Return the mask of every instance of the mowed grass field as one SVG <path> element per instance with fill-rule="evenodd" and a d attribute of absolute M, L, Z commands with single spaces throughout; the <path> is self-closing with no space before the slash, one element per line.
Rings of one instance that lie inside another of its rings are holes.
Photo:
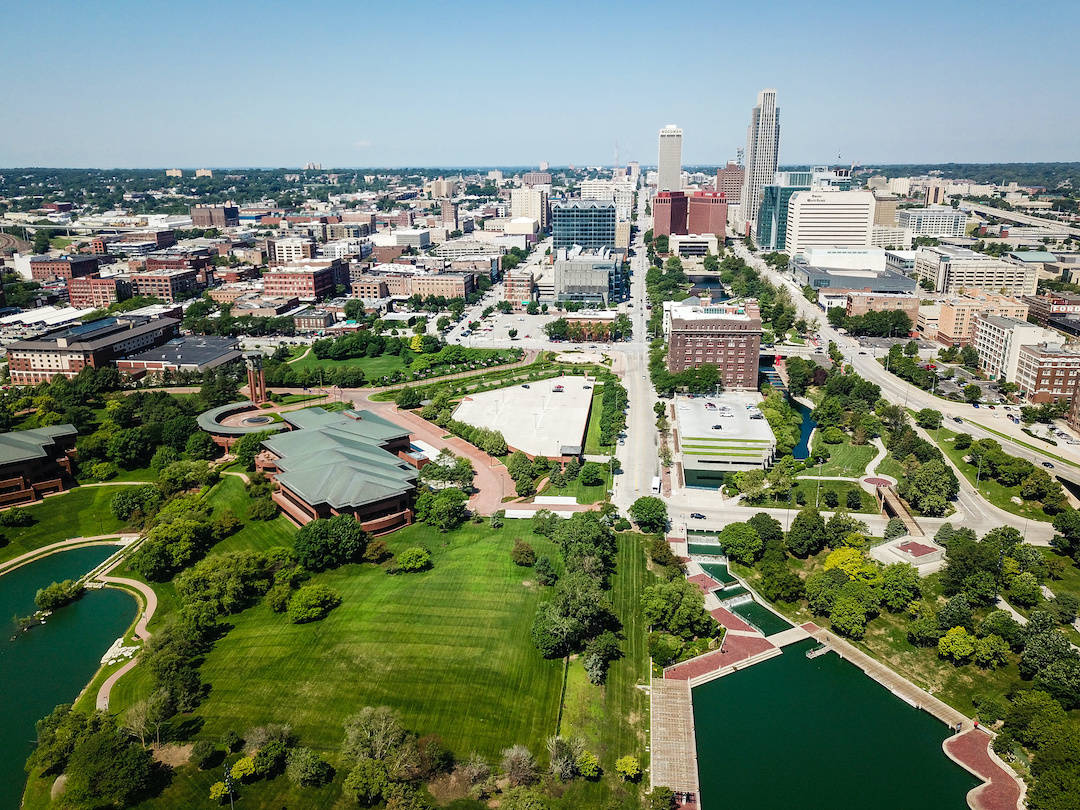
<path fill-rule="evenodd" d="M 342 604 L 321 622 L 296 626 L 261 603 L 226 619 L 231 627 L 204 658 L 200 671 L 209 693 L 187 722 L 193 738 L 217 741 L 229 729 L 243 734 L 260 723 L 290 723 L 303 745 L 317 749 L 336 767 L 344 719 L 367 705 L 387 705 L 398 711 L 407 727 L 420 734 L 438 734 L 459 759 L 475 751 L 496 764 L 503 749 L 520 742 L 546 763 L 545 739 L 556 733 L 584 737 L 609 774 L 597 783 L 576 782 L 566 788 L 564 806 L 638 808 L 638 787 L 624 787 L 614 775 L 614 759 L 629 753 L 646 759 L 648 698 L 635 686 L 648 680 L 646 632 L 638 614 L 641 590 L 651 579 L 639 534 L 621 534 L 612 597 L 623 624 L 625 657 L 612 665 L 606 686 L 589 685 L 580 660 L 544 660 L 534 648 L 529 635 L 537 604 L 551 592 L 534 584 L 531 569 L 514 566 L 509 551 L 519 536 L 539 553 L 559 558 L 550 540 L 530 533 L 530 522 L 510 520 L 496 531 L 485 524 L 468 524 L 446 535 L 419 524 L 385 537 L 394 552 L 419 544 L 433 551 L 433 569 L 418 575 L 390 576 L 379 565 L 351 565 L 315 575 L 311 581 L 326 584 L 341 593 Z M 287 520 L 248 521 L 248 499 L 241 479 L 225 475 L 208 496 L 217 509 L 231 508 L 246 526 L 214 548 L 210 554 L 291 544 L 296 530 Z M 294 788 L 284 776 L 244 786 L 242 796 L 249 807 L 341 807 L 342 770 L 331 784 L 318 790 Z M 221 778 L 220 769 L 203 773 L 190 765 L 176 769 L 169 787 L 141 807 L 206 807 L 210 785 Z M 115 686 L 111 708 L 120 712 L 151 691 L 150 674 L 137 667 Z M 155 627 L 178 607 L 172 583 L 154 585 L 162 601 Z"/>
<path fill-rule="evenodd" d="M 830 454 L 829 460 L 822 464 L 819 471 L 817 464 L 806 470 L 807 474 L 841 477 L 861 477 L 864 473 L 866 466 L 877 454 L 877 448 L 872 445 L 855 445 L 850 443 L 850 437 L 846 437 L 844 443 L 835 445 L 826 444 L 816 435 L 813 446 L 815 453 L 823 446 Z"/>
<path fill-rule="evenodd" d="M 0 563 L 46 545 L 76 537 L 85 537 L 116 533 L 125 527 L 125 523 L 115 518 L 110 508 L 111 499 L 124 488 L 117 486 L 77 487 L 65 493 L 48 497 L 36 504 L 24 507 L 36 520 L 32 525 L 23 527 L 0 527 Z"/>

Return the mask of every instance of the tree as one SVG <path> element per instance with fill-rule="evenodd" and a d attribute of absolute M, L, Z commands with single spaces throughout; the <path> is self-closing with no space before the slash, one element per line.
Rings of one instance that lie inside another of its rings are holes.
<path fill-rule="evenodd" d="M 1024 572 L 1014 577 L 1010 584 L 1008 591 L 1010 599 L 1023 607 L 1031 607 L 1037 604 L 1042 597 L 1038 581 L 1031 572 Z"/>
<path fill-rule="evenodd" d="M 99 728 L 77 737 L 64 769 L 67 778 L 64 796 L 64 805 L 72 807 L 85 807 L 128 806 L 137 795 L 148 789 L 151 781 L 153 762 L 150 752 L 118 732 L 113 721 L 101 723 Z"/>
<path fill-rule="evenodd" d="M 516 565 L 526 567 L 530 567 L 534 565 L 536 561 L 536 555 L 531 545 L 517 538 L 511 552 L 511 558 Z"/>
<path fill-rule="evenodd" d="M 604 465 L 597 462 L 589 461 L 582 466 L 579 476 L 579 481 L 586 486 L 595 486 L 604 483 Z"/>
<path fill-rule="evenodd" d="M 288 755 L 286 773 L 292 783 L 305 787 L 318 787 L 332 780 L 334 773 L 333 767 L 323 760 L 311 748 L 299 747 L 291 750 Z"/>
<path fill-rule="evenodd" d="M 765 545 L 755 530 L 747 523 L 733 523 L 725 527 L 718 535 L 718 539 L 725 554 L 730 558 L 745 565 L 752 565 L 759 557 Z"/>
<path fill-rule="evenodd" d="M 854 639 L 861 639 L 865 632 L 867 613 L 865 608 L 861 602 L 853 596 L 839 595 L 834 601 L 830 615 L 831 625 L 836 632 Z"/>
<path fill-rule="evenodd" d="M 629 510 L 629 515 L 641 529 L 647 532 L 659 532 L 666 529 L 668 522 L 667 507 L 660 498 L 653 496 L 644 496 L 637 499 L 631 506 Z"/>
<path fill-rule="evenodd" d="M 943 417 L 939 410 L 928 408 L 924 408 L 917 412 L 915 419 L 917 424 L 921 427 L 928 430 L 937 429 L 941 427 Z"/>
<path fill-rule="evenodd" d="M 436 494 L 426 490 L 416 499 L 415 510 L 416 518 L 421 522 L 434 526 L 443 533 L 456 529 L 466 520 L 468 514 L 466 506 L 467 496 L 462 490 L 452 487 L 439 490 Z"/>
<path fill-rule="evenodd" d="M 302 527 L 298 532 L 294 541 L 294 548 L 299 562 L 310 571 L 320 571 L 336 567 L 349 562 L 355 562 L 361 559 L 369 539 L 367 534 L 356 519 L 348 515 L 337 515 L 331 518 L 314 520 Z"/>
<path fill-rule="evenodd" d="M 938 642 L 938 653 L 940 657 L 950 660 L 957 665 L 965 663 L 975 654 L 976 639 L 962 626 L 956 626 L 947 630 Z"/>
<path fill-rule="evenodd" d="M 912 565 L 905 563 L 895 563 L 886 566 L 882 572 L 882 588 L 884 604 L 889 611 L 896 613 L 906 609 L 920 594 L 918 573 Z"/>
<path fill-rule="evenodd" d="M 943 631 L 953 627 L 960 626 L 967 628 L 972 628 L 972 610 L 965 594 L 961 593 L 950 598 L 938 613 L 939 626 Z"/>
<path fill-rule="evenodd" d="M 676 797 L 674 791 L 667 787 L 659 786 L 654 788 L 646 797 L 646 810 L 675 810 L 677 806 Z"/>
<path fill-rule="evenodd" d="M 367 757 L 359 757 L 344 782 L 343 787 L 345 794 L 359 805 L 367 807 L 373 806 L 381 800 L 388 785 L 387 771 L 386 766 L 383 762 Z"/>
<path fill-rule="evenodd" d="M 1006 664 L 1010 650 L 1009 644 L 1000 637 L 994 634 L 990 634 L 976 640 L 974 646 L 974 662 L 983 669 L 993 669 Z"/>
<path fill-rule="evenodd" d="M 764 545 L 772 543 L 782 543 L 784 538 L 782 526 L 778 520 L 763 512 L 759 512 L 747 521 L 747 524 L 754 529 Z"/>
<path fill-rule="evenodd" d="M 318 584 L 301 586 L 293 595 L 289 602 L 288 609 L 288 616 L 291 622 L 297 624 L 321 620 L 334 608 L 342 602 L 338 593 L 326 586 Z"/>
<path fill-rule="evenodd" d="M 790 552 L 795 556 L 803 558 L 820 551 L 824 548 L 826 535 L 825 522 L 817 510 L 811 507 L 807 507 L 800 511 L 793 521 L 787 537 L 787 545 Z"/>
<path fill-rule="evenodd" d="M 703 594 L 697 586 L 681 578 L 652 584 L 643 590 L 641 602 L 642 616 L 649 625 L 686 639 L 691 639 L 697 636 L 712 636 L 717 624 L 705 610 Z"/>
<path fill-rule="evenodd" d="M 1080 706 L 1080 655 L 1074 653 L 1064 656 L 1050 663 L 1036 675 L 1035 684 L 1046 691 L 1055 698 L 1067 709 L 1073 709 Z"/>
<path fill-rule="evenodd" d="M 977 385 L 972 383 L 965 386 L 962 391 L 965 400 L 969 403 L 978 403 L 982 396 L 982 389 Z M 972 347 L 964 347 L 966 350 Z"/>
<path fill-rule="evenodd" d="M 502 751 L 501 768 L 512 786 L 522 786 L 534 783 L 539 777 L 536 762 L 528 748 L 522 745 L 515 745 Z"/>
<path fill-rule="evenodd" d="M 422 400 L 422 396 L 418 390 L 407 386 L 399 390 L 395 397 L 395 403 L 398 408 L 405 410 L 417 408 L 421 405 Z"/>

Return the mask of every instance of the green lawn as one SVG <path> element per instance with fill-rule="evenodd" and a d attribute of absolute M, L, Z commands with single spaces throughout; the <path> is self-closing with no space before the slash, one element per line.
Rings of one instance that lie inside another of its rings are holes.
<path fill-rule="evenodd" d="M 819 469 L 817 465 L 807 469 L 808 474 L 844 477 L 862 477 L 865 471 L 866 465 L 877 455 L 877 448 L 873 445 L 855 445 L 850 443 L 850 437 L 845 436 L 845 443 L 834 445 L 825 444 L 816 433 L 813 445 L 813 453 L 817 453 L 821 447 L 826 448 L 830 454 L 830 458 Z"/>
<path fill-rule="evenodd" d="M 1019 504 L 1013 501 L 1012 497 L 1020 497 L 1020 487 L 1006 487 L 984 475 L 980 477 L 977 468 L 965 460 L 965 451 L 958 450 L 953 446 L 953 442 L 958 433 L 944 428 L 927 431 L 939 447 L 961 471 L 974 487 L 978 481 L 977 489 L 980 495 L 996 506 L 1013 514 L 1034 520 L 1047 522 L 1052 519 L 1042 509 L 1038 502 L 1026 500 Z"/>
<path fill-rule="evenodd" d="M 592 504 L 608 499 L 607 491 L 612 488 L 612 474 L 606 470 L 604 480 L 600 485 L 587 486 L 576 480 L 570 482 L 564 487 L 547 486 L 541 494 L 545 496 L 574 496 L 579 504 Z"/>
<path fill-rule="evenodd" d="M 805 499 L 804 504 L 814 506 L 817 502 L 817 508 L 822 511 L 834 511 L 837 507 L 826 506 L 825 493 L 832 491 L 837 493 L 840 507 L 848 508 L 846 504 L 847 491 L 856 490 L 860 493 L 860 508 L 848 511 L 870 514 L 879 514 L 876 498 L 863 490 L 859 484 L 855 482 L 801 479 L 797 479 L 790 499 L 777 501 L 767 498 L 752 505 L 784 508 L 789 506 L 797 510 L 804 507 L 797 502 L 798 492 L 802 493 Z"/>
<path fill-rule="evenodd" d="M 598 390 L 594 390 L 588 422 L 584 450 L 585 454 L 593 455 L 610 454 L 615 449 L 613 444 L 602 445 L 600 441 L 600 426 L 602 407 L 602 393 Z"/>
<path fill-rule="evenodd" d="M 124 487 L 108 486 L 103 487 L 77 487 L 63 494 L 49 497 L 34 505 L 25 507 L 36 520 L 32 525 L 24 527 L 13 527 L 0 529 L 4 541 L 0 548 L 0 563 L 37 548 L 74 537 L 93 536 L 116 533 L 126 526 L 114 517 L 109 507 L 112 499 Z"/>
<path fill-rule="evenodd" d="M 231 509 L 243 524 L 243 528 L 214 547 L 213 553 L 249 549 L 264 550 L 277 546 L 291 547 L 297 528 L 288 519 L 281 515 L 270 521 L 249 520 L 249 510 L 251 502 L 243 482 L 238 476 L 225 474 L 208 496 L 208 501 L 216 510 Z"/>
<path fill-rule="evenodd" d="M 367 379 L 376 379 L 392 372 L 407 368 L 399 356 L 386 354 L 374 358 L 370 357 L 352 358 L 338 361 L 326 359 L 320 360 L 312 353 L 306 357 L 291 364 L 294 370 L 309 369 L 316 370 L 320 368 L 330 369 L 341 367 L 358 367 L 362 369 Z"/>
<path fill-rule="evenodd" d="M 439 535 L 427 526 L 408 527 L 387 538 L 394 549 L 422 543 L 434 551 L 434 569 L 420 575 L 393 577 L 373 565 L 351 565 L 313 578 L 340 591 L 344 604 L 318 624 L 293 625 L 261 603 L 229 619 L 233 627 L 207 656 L 201 672 L 211 691 L 195 715 L 203 727 L 198 736 L 214 740 L 231 727 L 241 731 L 266 722 L 290 722 L 302 741 L 332 756 L 341 741 L 341 719 L 367 705 L 389 705 L 400 711 L 407 725 L 420 733 L 438 733 L 460 757 L 475 749 L 493 760 L 502 748 L 519 741 L 539 755 L 556 726 L 563 678 L 563 662 L 540 659 L 528 637 L 541 589 L 529 580 L 530 572 L 514 565 L 508 555 L 515 537 L 525 536 L 540 553 L 553 554 L 553 548 L 542 538 L 527 534 L 527 523 L 511 521 L 498 532 L 472 523 L 449 535 Z M 154 804 L 173 807 L 204 794 L 213 778 L 185 770 Z M 129 705 L 150 687 L 146 679 L 126 676 L 113 694 L 118 707 Z M 261 798 L 255 806 L 278 806 L 289 797 L 287 780 L 256 786 Z M 261 546 L 267 539 L 242 532 L 216 548 Z M 336 789 L 322 796 L 303 794 L 310 806 L 331 806 Z"/>
<path fill-rule="evenodd" d="M 902 463 L 895 458 L 890 452 L 882 460 L 876 469 L 879 474 L 890 476 L 898 481 L 902 480 L 904 475 L 904 469 Z"/>
<path fill-rule="evenodd" d="M 1044 447 L 1028 443 L 977 422 L 972 420 L 968 420 L 974 425 L 986 431 L 996 435 L 1008 441 L 1034 451 L 1043 455 L 1074 467 L 1080 467 L 1080 464 L 1057 455 L 1049 451 Z"/>

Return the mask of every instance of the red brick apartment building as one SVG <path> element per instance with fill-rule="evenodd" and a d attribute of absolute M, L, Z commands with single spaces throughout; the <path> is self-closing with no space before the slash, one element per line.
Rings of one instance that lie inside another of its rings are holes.
<path fill-rule="evenodd" d="M 239 226 L 239 208 L 234 206 L 195 206 L 190 209 L 193 227 L 206 229 Z"/>
<path fill-rule="evenodd" d="M 75 277 L 68 280 L 67 285 L 69 301 L 72 307 L 81 308 L 105 308 L 130 296 L 130 285 L 126 279 L 115 277 L 102 278 L 96 275 Z"/>
<path fill-rule="evenodd" d="M 1080 353 L 1069 350 L 1059 344 L 1044 343 L 1019 346 L 1016 381 L 1021 391 L 1031 402 L 1040 403 L 1074 398 L 1080 378 Z"/>
<path fill-rule="evenodd" d="M 759 310 L 756 301 L 713 303 L 705 297 L 665 303 L 664 326 L 669 338 L 668 367 L 671 372 L 677 372 L 707 364 L 715 364 L 718 368 L 724 387 L 734 389 L 756 389 L 762 328 Z"/>
<path fill-rule="evenodd" d="M 336 270 L 333 266 L 321 267 L 285 267 L 276 269 L 263 276 L 263 294 L 268 297 L 294 297 L 304 300 L 316 300 L 333 296 Z"/>
<path fill-rule="evenodd" d="M 32 257 L 30 263 L 31 276 L 34 280 L 45 281 L 56 279 L 69 279 L 76 277 L 92 275 L 98 271 L 99 263 L 97 257 L 84 255 L 66 255 L 58 257 Z"/>
<path fill-rule="evenodd" d="M 132 274 L 131 281 L 135 294 L 142 296 L 156 297 L 168 303 L 172 303 L 178 299 L 192 294 L 198 291 L 202 286 L 199 281 L 199 271 L 192 269 L 160 269 Z"/>
<path fill-rule="evenodd" d="M 354 297 L 364 299 L 380 299 L 388 297 L 389 293 L 387 282 L 385 278 L 365 275 L 359 277 L 352 282 L 352 293 Z"/>
<path fill-rule="evenodd" d="M 11 382 L 18 385 L 31 385 L 49 381 L 58 376 L 73 377 L 86 366 L 98 368 L 112 363 L 126 355 L 162 345 L 179 334 L 179 320 L 175 318 L 140 319 L 132 317 L 119 319 L 111 317 L 85 324 L 52 330 L 32 339 L 17 341 L 7 346 Z"/>

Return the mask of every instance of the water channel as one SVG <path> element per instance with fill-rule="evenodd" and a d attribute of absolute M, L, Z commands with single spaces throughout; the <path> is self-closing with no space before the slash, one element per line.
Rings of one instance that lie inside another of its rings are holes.
<path fill-rule="evenodd" d="M 124 633 L 136 615 L 136 603 L 130 595 L 113 588 L 87 592 L 82 599 L 58 610 L 41 625 L 36 625 L 26 632 L 17 632 L 13 617 L 33 614 L 36 591 L 52 582 L 78 578 L 116 552 L 116 546 L 106 545 L 79 548 L 54 554 L 0 576 L 0 694 L 0 809 L 18 808 L 25 782 L 24 763 L 34 744 L 34 724 L 58 704 L 73 702 L 98 668 L 100 659 L 113 641 Z"/>
<path fill-rule="evenodd" d="M 810 437 L 817 424 L 811 415 L 812 409 L 797 400 L 789 397 L 789 403 L 802 417 L 800 428 L 800 441 L 792 451 L 793 459 L 802 460 L 810 457 L 809 446 Z"/>
<path fill-rule="evenodd" d="M 966 793 L 979 782 L 945 755 L 940 745 L 949 732 L 944 724 L 891 694 L 853 665 L 831 653 L 807 660 L 804 653 L 816 643 L 808 640 L 787 647 L 781 655 L 693 689 L 693 699 L 702 801 L 707 808 L 742 807 L 757 810 L 835 810 L 839 808 L 872 807 L 876 810 L 909 810 L 913 808 L 964 810 Z"/>

